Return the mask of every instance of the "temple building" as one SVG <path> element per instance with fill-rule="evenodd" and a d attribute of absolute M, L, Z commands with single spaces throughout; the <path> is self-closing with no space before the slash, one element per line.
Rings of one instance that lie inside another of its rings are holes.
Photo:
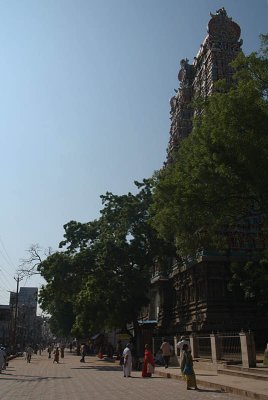
<path fill-rule="evenodd" d="M 192 119 L 194 112 L 191 104 L 194 98 L 198 96 L 207 97 L 213 92 L 215 82 L 222 78 L 230 80 L 233 72 L 230 63 L 239 53 L 242 43 L 240 36 L 241 31 L 239 25 L 233 21 L 227 14 L 224 8 L 217 11 L 215 15 L 211 14 L 211 18 L 208 24 L 207 34 L 194 60 L 193 64 L 189 64 L 189 59 L 182 59 L 180 63 L 181 68 L 178 74 L 178 79 L 180 83 L 178 90 L 174 90 L 177 94 L 170 99 L 171 112 L 170 110 L 171 117 L 170 138 L 168 148 L 168 160 L 172 159 L 172 153 L 178 146 L 180 141 L 186 137 L 192 131 Z"/>
<path fill-rule="evenodd" d="M 194 259 L 178 260 L 174 258 L 170 263 L 170 269 L 163 269 L 161 263 L 155 262 L 151 282 L 150 305 L 143 316 L 143 320 L 154 321 L 154 332 L 158 335 L 174 335 L 221 331 L 237 331 L 252 329 L 262 332 L 264 321 L 258 314 L 254 304 L 245 301 L 242 295 L 228 290 L 228 283 L 230 279 L 230 263 L 234 260 L 242 260 L 246 252 L 254 248 L 264 248 L 264 241 L 250 235 L 252 231 L 256 231 L 258 223 L 258 215 L 250 217 L 230 231 L 230 250 L 229 255 L 203 251 Z M 171 117 L 170 138 L 167 151 L 167 162 L 172 162 L 172 156 L 184 138 L 191 133 L 194 113 L 192 102 L 195 96 L 208 97 L 215 89 L 215 82 L 223 78 L 230 80 L 233 72 L 230 63 L 238 54 L 241 50 L 240 27 L 227 14 L 223 7 L 212 15 L 208 25 L 207 34 L 192 64 L 186 59 L 181 61 L 178 77 L 180 83 L 175 95 L 170 99 Z"/>

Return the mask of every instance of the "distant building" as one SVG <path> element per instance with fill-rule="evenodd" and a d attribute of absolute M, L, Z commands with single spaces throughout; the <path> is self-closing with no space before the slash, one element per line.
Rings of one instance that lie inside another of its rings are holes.
<path fill-rule="evenodd" d="M 38 295 L 38 288 L 34 287 L 21 287 L 18 296 L 18 306 L 20 307 L 23 305 L 27 306 L 30 309 L 36 314 L 37 309 Z"/>
<path fill-rule="evenodd" d="M 16 293 L 12 292 L 10 294 L 10 305 L 12 317 L 12 323 L 13 335 L 14 333 L 14 328 L 16 331 L 16 343 L 18 347 L 23 348 L 28 344 L 33 343 L 37 335 L 37 326 L 39 332 L 40 328 L 37 322 L 38 318 L 36 314 L 37 313 L 38 293 L 38 288 L 34 287 L 21 287 L 18 294 L 18 298 L 16 300 Z M 15 315 L 16 305 L 17 301 L 17 315 Z M 15 318 L 16 320 L 16 330 L 15 327 Z M 40 334 L 38 333 L 38 334 L 40 338 Z"/>
<path fill-rule="evenodd" d="M 7 345 L 9 344 L 9 342 L 11 331 L 11 309 L 10 305 L 0 305 L 0 344 Z"/>

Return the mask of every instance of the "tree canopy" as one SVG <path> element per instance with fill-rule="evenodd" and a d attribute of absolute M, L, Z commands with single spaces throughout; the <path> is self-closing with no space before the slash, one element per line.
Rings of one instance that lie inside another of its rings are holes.
<path fill-rule="evenodd" d="M 241 53 L 233 64 L 236 71 L 233 85 L 229 87 L 221 81 L 219 91 L 214 93 L 202 103 L 202 113 L 194 118 L 194 127 L 192 133 L 182 141 L 174 162 L 159 172 L 154 198 L 153 211 L 153 225 L 159 232 L 162 237 L 168 239 L 175 238 L 177 251 L 181 254 L 195 253 L 198 249 L 205 247 L 223 249 L 225 244 L 224 228 L 236 225 L 252 212 L 258 212 L 266 221 L 268 208 L 268 184 L 267 180 L 268 160 L 268 109 L 267 94 L 268 82 L 267 37 L 263 36 L 263 48 L 260 54 L 254 53 L 247 57 Z"/>
<path fill-rule="evenodd" d="M 156 230 L 149 224 L 149 210 L 152 200 L 153 178 L 140 183 L 134 182 L 138 190 L 137 194 L 115 195 L 109 192 L 101 196 L 103 206 L 100 218 L 88 223 L 80 223 L 72 220 L 64 226 L 65 230 L 64 238 L 59 247 L 67 249 L 50 256 L 37 267 L 48 284 L 41 289 L 41 307 L 53 316 L 54 327 L 61 325 L 66 306 L 71 318 L 65 320 L 65 326 L 77 335 L 82 335 L 99 330 L 104 327 L 115 327 L 124 328 L 128 322 L 136 322 L 141 308 L 148 303 L 148 292 L 151 269 L 155 256 L 166 258 L 174 254 L 174 247 L 158 238 Z"/>

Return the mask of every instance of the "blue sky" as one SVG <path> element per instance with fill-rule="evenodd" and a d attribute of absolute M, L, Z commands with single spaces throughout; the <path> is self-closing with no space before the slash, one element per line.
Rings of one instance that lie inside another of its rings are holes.
<path fill-rule="evenodd" d="M 224 6 L 231 17 L 241 26 L 244 52 L 249 53 L 259 48 L 259 33 L 267 33 L 268 19 L 268 0 L 37 0 L 0 0 L 0 135 L 1 155 L 0 160 L 1 182 L 0 235 L 0 303 L 8 303 L 8 290 L 15 290 L 16 283 L 13 278 L 22 258 L 27 256 L 26 250 L 36 242 L 43 248 L 52 247 L 55 251 L 63 237 L 63 225 L 71 220 L 86 222 L 98 217 L 101 204 L 99 196 L 107 191 L 119 194 L 134 190 L 133 181 L 151 176 L 154 171 L 160 168 L 165 160 L 170 128 L 169 111 L 169 101 L 178 85 L 177 77 L 180 59 L 187 57 L 191 63 L 205 36 L 210 13 Z M 42 283 L 38 277 L 20 283 L 27 286 L 38 286 Z"/>

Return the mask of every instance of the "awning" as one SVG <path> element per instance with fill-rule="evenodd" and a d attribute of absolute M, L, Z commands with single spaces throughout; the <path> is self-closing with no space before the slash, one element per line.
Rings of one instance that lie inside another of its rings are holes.
<path fill-rule="evenodd" d="M 140 320 L 138 321 L 139 325 L 148 325 L 157 324 L 158 321 L 156 320 Z"/>

